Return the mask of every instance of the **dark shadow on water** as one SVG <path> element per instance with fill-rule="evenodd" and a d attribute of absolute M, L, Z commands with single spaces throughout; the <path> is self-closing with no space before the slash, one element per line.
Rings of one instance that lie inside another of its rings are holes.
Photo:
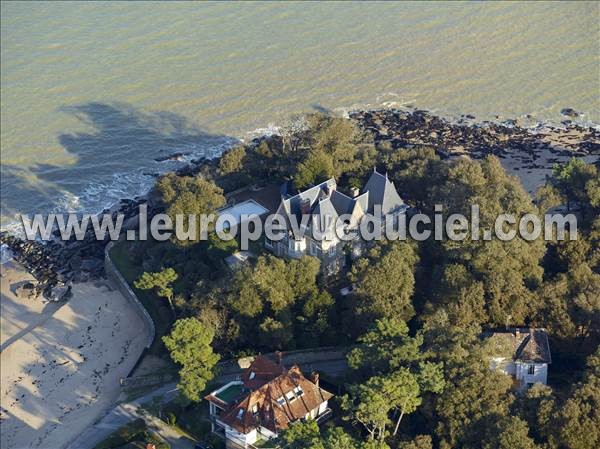
<path fill-rule="evenodd" d="M 77 160 L 73 165 L 57 166 L 46 164 L 34 164 L 26 169 L 17 166 L 5 165 L 1 166 L 2 212 L 3 216 L 11 216 L 17 213 L 48 213 L 44 208 L 52 204 L 58 196 L 67 192 L 78 197 L 85 188 L 94 185 L 105 188 L 115 181 L 115 176 L 123 176 L 133 171 L 153 173 L 176 167 L 172 162 L 160 163 L 153 160 L 177 153 L 189 154 L 196 157 L 217 155 L 219 149 L 236 140 L 228 136 L 208 133 L 185 117 L 168 111 L 146 112 L 124 103 L 91 102 L 78 105 L 61 107 L 60 112 L 72 115 L 89 129 L 84 132 L 59 134 L 58 141 L 68 154 Z M 25 210 L 24 203 L 28 205 L 34 205 L 38 210 Z"/>
<path fill-rule="evenodd" d="M 326 115 L 333 115 L 333 111 L 330 109 L 317 103 L 311 105 L 312 109 L 317 112 Z"/>

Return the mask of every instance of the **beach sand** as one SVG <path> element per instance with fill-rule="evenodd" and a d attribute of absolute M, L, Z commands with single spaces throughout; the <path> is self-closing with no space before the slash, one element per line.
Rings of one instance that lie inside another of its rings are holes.
<path fill-rule="evenodd" d="M 0 405 L 2 434 L 0 443 L 3 449 L 31 448 L 58 449 L 64 447 L 85 429 L 98 419 L 118 398 L 120 391 L 119 379 L 127 375 L 138 359 L 148 338 L 147 327 L 131 304 L 117 291 L 111 289 L 105 282 L 74 284 L 73 296 L 68 302 L 59 304 L 19 298 L 14 293 L 15 286 L 32 277 L 21 268 L 10 262 L 2 266 L 1 293 L 1 388 Z"/>

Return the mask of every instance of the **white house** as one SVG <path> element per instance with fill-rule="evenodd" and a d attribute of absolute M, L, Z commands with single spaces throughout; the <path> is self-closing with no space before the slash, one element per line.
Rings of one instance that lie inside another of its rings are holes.
<path fill-rule="evenodd" d="M 488 332 L 484 335 L 490 356 L 490 365 L 492 369 L 500 370 L 514 378 L 521 389 L 530 387 L 535 383 L 547 384 L 548 366 L 551 362 L 551 357 L 547 333 L 544 329 L 526 328 L 515 328 L 500 332 Z"/>
<path fill-rule="evenodd" d="M 333 395 L 319 387 L 318 374 L 311 381 L 304 377 L 298 366 L 286 369 L 281 362 L 277 364 L 264 356 L 258 356 L 240 377 L 240 380 L 233 381 L 214 391 L 205 398 L 209 403 L 213 432 L 224 437 L 228 448 L 246 448 L 262 440 L 267 440 L 277 437 L 279 432 L 298 420 L 311 418 L 320 421 L 330 415 L 331 411 L 328 407 L 328 401 Z"/>

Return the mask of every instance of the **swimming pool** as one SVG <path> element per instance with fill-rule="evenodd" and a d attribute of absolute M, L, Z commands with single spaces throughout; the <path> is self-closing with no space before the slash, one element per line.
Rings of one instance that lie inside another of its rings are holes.
<path fill-rule="evenodd" d="M 257 202 L 250 199 L 229 207 L 217 211 L 219 216 L 227 216 L 229 223 L 225 221 L 218 222 L 216 228 L 221 231 L 229 228 L 230 225 L 239 225 L 242 221 L 242 215 L 260 216 L 268 212 L 268 210 Z M 249 217 L 243 217 L 247 219 Z"/>

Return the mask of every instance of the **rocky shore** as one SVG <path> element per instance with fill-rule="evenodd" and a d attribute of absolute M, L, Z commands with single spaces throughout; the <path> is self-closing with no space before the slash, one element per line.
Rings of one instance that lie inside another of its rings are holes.
<path fill-rule="evenodd" d="M 12 258 L 34 276 L 35 281 L 29 282 L 20 287 L 18 291 L 19 296 L 34 299 L 43 298 L 50 301 L 67 300 L 73 283 L 92 281 L 104 278 L 104 249 L 109 240 L 97 240 L 94 232 L 90 225 L 83 239 L 77 241 L 74 237 L 67 241 L 61 240 L 58 230 L 53 233 L 54 239 L 46 242 L 25 240 L 17 236 L 4 232 L 0 232 L 0 243 L 3 247 L 4 251 L 9 250 Z M 147 198 L 138 198 L 134 200 L 124 199 L 115 207 L 101 214 L 110 214 L 115 218 L 117 214 L 124 214 L 124 224 L 138 216 L 139 205 L 147 202 Z M 125 224 L 123 231 L 128 228 Z"/>
<path fill-rule="evenodd" d="M 447 158 L 456 155 L 465 154 L 477 159 L 492 154 L 503 159 L 508 153 L 520 153 L 534 163 L 542 151 L 548 150 L 562 156 L 579 157 L 590 155 L 600 155 L 600 130 L 590 127 L 585 127 L 568 120 L 562 121 L 563 127 L 538 126 L 533 128 L 521 126 L 517 120 L 506 120 L 502 122 L 475 122 L 475 117 L 465 114 L 455 121 L 450 121 L 423 110 L 410 111 L 390 109 L 381 110 L 361 111 L 350 113 L 350 118 L 358 123 L 365 130 L 373 134 L 376 143 L 389 142 L 394 149 L 411 148 L 421 146 L 428 146 L 435 149 L 441 157 Z M 572 109 L 566 108 L 564 113 L 577 114 Z"/>
<path fill-rule="evenodd" d="M 376 145 L 388 145 L 399 151 L 410 148 L 433 148 L 442 158 L 467 157 L 479 159 L 491 154 L 500 158 L 507 169 L 521 176 L 521 181 L 532 194 L 555 163 L 573 157 L 592 157 L 596 164 L 600 155 L 600 129 L 575 124 L 571 119 L 580 115 L 571 108 L 565 108 L 563 112 L 566 118 L 560 127 L 538 125 L 533 127 L 525 126 L 517 120 L 491 121 L 477 122 L 474 116 L 464 115 L 455 120 L 449 120 L 423 110 L 411 110 L 387 109 L 356 111 L 349 113 L 349 118 L 357 123 L 366 133 L 371 133 Z M 64 298 L 71 283 L 104 278 L 104 248 L 108 241 L 97 241 L 91 227 L 82 240 L 61 241 L 57 231 L 53 241 L 48 242 L 26 241 L 6 233 L 0 233 L 0 243 L 10 249 L 15 259 L 34 275 L 37 280 L 24 294 L 37 297 L 42 294 L 48 299 Z M 140 204 L 149 203 L 149 218 L 160 211 L 150 196 L 132 199 L 123 199 L 114 207 L 101 213 L 124 214 L 125 218 L 122 232 L 128 228 L 128 223 L 135 222 Z M 212 178 L 216 176 L 219 159 L 200 158 L 192 161 L 176 172 L 180 176 L 194 176 L 200 174 Z M 255 146 L 265 139 L 282 139 L 276 135 L 254 138 L 247 146 Z M 182 152 L 163 158 L 167 160 L 183 157 Z"/>

